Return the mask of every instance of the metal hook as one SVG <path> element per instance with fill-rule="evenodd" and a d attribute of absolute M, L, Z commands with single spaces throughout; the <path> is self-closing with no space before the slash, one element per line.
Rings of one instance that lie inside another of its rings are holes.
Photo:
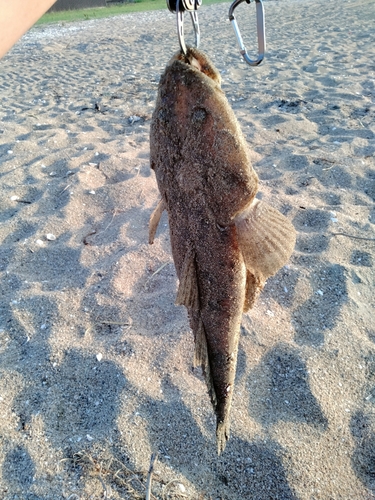
<path fill-rule="evenodd" d="M 183 29 L 184 12 L 185 10 L 183 5 L 182 10 L 180 10 L 180 0 L 176 0 L 176 5 L 177 27 L 177 31 L 180 47 L 183 53 L 186 54 L 187 50 L 186 45 L 184 39 L 184 27 Z M 198 20 L 198 14 L 196 10 L 189 10 L 194 30 L 195 36 L 195 45 L 198 49 L 200 41 L 200 32 Z"/>
<path fill-rule="evenodd" d="M 250 0 L 234 0 L 230 7 L 229 12 L 229 18 L 232 24 L 237 40 L 238 44 L 240 48 L 240 52 L 247 63 L 252 66 L 256 66 L 260 64 L 264 57 L 266 47 L 265 32 L 264 12 L 263 5 L 261 0 L 255 0 L 256 4 L 257 26 L 258 48 L 258 56 L 256 60 L 250 59 L 245 46 L 242 39 L 234 14 L 234 10 L 238 5 L 244 1 L 250 4 Z"/>

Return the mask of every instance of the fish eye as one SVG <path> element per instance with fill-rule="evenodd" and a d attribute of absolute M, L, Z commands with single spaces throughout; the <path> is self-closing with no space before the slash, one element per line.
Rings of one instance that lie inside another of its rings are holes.
<path fill-rule="evenodd" d="M 192 117 L 194 122 L 203 122 L 205 119 L 207 115 L 207 113 L 205 109 L 203 108 L 196 108 L 193 112 L 193 113 Z"/>

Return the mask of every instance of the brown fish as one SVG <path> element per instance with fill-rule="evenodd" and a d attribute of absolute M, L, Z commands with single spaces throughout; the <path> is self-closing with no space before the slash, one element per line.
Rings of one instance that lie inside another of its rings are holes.
<path fill-rule="evenodd" d="M 197 49 L 189 48 L 186 55 L 179 53 L 172 58 L 160 80 L 156 108 L 153 114 L 150 137 L 151 167 L 155 172 L 160 193 L 162 198 L 151 217 L 150 224 L 150 242 L 152 244 L 160 217 L 165 208 L 168 213 L 172 251 L 179 282 L 176 304 L 186 306 L 195 340 L 195 365 L 202 366 L 211 399 L 217 418 L 217 445 L 219 454 L 224 450 L 229 434 L 230 411 L 235 377 L 239 336 L 242 313 L 252 307 L 266 280 L 285 264 L 292 252 L 295 242 L 295 231 L 292 225 L 281 213 L 255 198 L 258 187 L 258 178 L 250 163 L 247 145 L 234 114 L 220 86 L 220 75 L 209 59 Z"/>

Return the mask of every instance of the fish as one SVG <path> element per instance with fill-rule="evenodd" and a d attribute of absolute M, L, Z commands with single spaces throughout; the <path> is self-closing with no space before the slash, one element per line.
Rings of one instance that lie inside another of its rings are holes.
<path fill-rule="evenodd" d="M 179 282 L 175 304 L 186 306 L 195 342 L 194 366 L 201 366 L 216 417 L 216 438 L 218 455 L 223 452 L 230 435 L 230 416 L 236 369 L 242 314 L 252 308 L 267 279 L 285 265 L 294 249 L 296 233 L 292 223 L 278 211 L 256 197 L 258 189 L 258 177 L 251 164 L 248 146 L 235 116 L 221 87 L 220 74 L 208 57 L 200 50 L 189 46 L 186 53 L 179 52 L 172 57 L 161 77 L 150 129 L 150 165 L 154 172 L 161 198 L 151 216 L 149 227 L 149 244 L 153 243 L 162 213 L 167 210 L 172 254 Z"/>

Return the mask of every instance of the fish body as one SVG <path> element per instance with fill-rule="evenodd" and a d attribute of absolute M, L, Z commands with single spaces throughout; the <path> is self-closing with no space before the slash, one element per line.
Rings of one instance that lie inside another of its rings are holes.
<path fill-rule="evenodd" d="M 295 232 L 289 221 L 278 212 L 255 198 L 258 187 L 258 178 L 251 165 L 247 145 L 234 114 L 220 86 L 220 75 L 205 55 L 196 49 L 189 48 L 186 55 L 179 53 L 171 60 L 160 80 L 158 95 L 150 131 L 150 155 L 151 167 L 155 172 L 161 199 L 150 220 L 150 243 L 152 243 L 162 211 L 166 209 L 168 213 L 172 251 L 179 283 L 176 303 L 187 307 L 195 342 L 195 364 L 202 366 L 211 399 L 217 418 L 217 441 L 219 453 L 224 450 L 229 434 L 230 410 L 234 386 L 240 328 L 242 313 L 252 306 L 266 279 L 286 262 L 294 246 Z"/>

